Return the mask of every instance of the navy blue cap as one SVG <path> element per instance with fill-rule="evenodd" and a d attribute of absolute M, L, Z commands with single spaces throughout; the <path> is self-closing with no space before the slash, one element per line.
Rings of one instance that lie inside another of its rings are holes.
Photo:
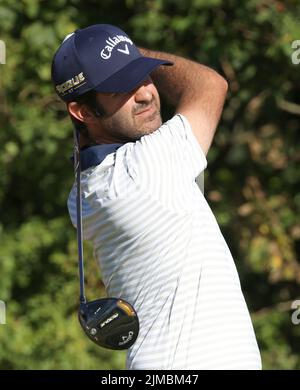
<path fill-rule="evenodd" d="M 126 33 L 117 27 L 106 24 L 96 24 L 83 29 L 79 29 L 66 37 L 54 56 L 52 64 L 52 79 L 57 93 L 62 100 L 70 102 L 91 89 L 100 92 L 120 93 L 131 91 L 137 86 L 159 65 L 172 65 L 172 62 L 143 56 Z"/>

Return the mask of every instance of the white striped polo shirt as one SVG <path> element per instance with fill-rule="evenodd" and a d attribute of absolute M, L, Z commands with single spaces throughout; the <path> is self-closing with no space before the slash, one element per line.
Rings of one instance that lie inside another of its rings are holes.
<path fill-rule="evenodd" d="M 125 299 L 132 304 L 137 311 L 140 323 L 140 333 L 134 345 L 127 352 L 126 369 L 261 369 L 261 360 L 250 316 L 243 295 L 234 261 L 216 220 L 206 200 L 195 181 L 196 177 L 207 167 L 207 161 L 185 117 L 178 114 L 152 133 L 144 136 L 137 141 L 124 144 L 100 145 L 96 146 L 102 155 L 99 162 L 82 172 L 83 222 L 84 238 L 93 242 L 94 251 L 108 295 Z M 76 189 L 74 184 L 68 200 L 68 206 L 72 222 L 76 227 Z"/>

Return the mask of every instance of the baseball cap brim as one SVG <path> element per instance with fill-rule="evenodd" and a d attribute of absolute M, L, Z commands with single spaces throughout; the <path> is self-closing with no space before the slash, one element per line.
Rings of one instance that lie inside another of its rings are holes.
<path fill-rule="evenodd" d="M 120 93 L 129 92 L 134 89 L 154 70 L 161 65 L 173 65 L 171 61 L 157 59 L 143 56 L 136 59 L 131 62 L 95 87 L 93 89 L 98 92 L 116 93 Z"/>

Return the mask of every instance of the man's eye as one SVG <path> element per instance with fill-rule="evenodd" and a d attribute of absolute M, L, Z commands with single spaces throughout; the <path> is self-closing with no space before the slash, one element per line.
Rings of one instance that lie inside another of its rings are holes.
<path fill-rule="evenodd" d="M 103 93 L 103 96 L 110 98 L 114 97 L 118 94 L 116 93 L 112 93 L 106 92 L 108 93 Z"/>
<path fill-rule="evenodd" d="M 116 98 L 121 98 L 127 95 L 129 93 L 125 92 L 123 93 L 108 93 L 107 95 L 108 97 L 113 99 Z"/>

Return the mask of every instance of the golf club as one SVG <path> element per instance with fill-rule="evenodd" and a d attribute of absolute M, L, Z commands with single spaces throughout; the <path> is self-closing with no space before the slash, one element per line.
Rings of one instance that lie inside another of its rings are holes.
<path fill-rule="evenodd" d="M 77 231 L 78 253 L 79 274 L 80 288 L 80 304 L 78 314 L 79 321 L 84 331 L 89 338 L 99 346 L 109 349 L 118 350 L 128 349 L 132 346 L 138 337 L 139 329 L 139 322 L 137 314 L 133 307 L 129 303 L 122 299 L 109 297 L 88 302 L 85 295 L 84 280 L 83 248 L 82 239 L 82 213 L 81 190 L 81 168 L 79 138 L 79 130 L 74 127 L 74 169 L 77 191 L 77 199 L 76 203 L 77 209 Z"/>

